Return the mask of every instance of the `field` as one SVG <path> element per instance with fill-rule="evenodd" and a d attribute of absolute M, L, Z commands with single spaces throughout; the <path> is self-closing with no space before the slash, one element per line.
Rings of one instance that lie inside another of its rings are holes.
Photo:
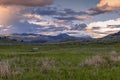
<path fill-rule="evenodd" d="M 0 46 L 0 80 L 120 80 L 120 55 L 119 57 L 120 51 L 120 43 L 114 43 L 112 44 L 73 44 L 75 45 L 70 44 L 52 45 L 38 45 L 23 45 L 15 46 L 17 45 L 7 46 Z M 39 48 L 39 50 L 33 50 L 33 48 Z"/>

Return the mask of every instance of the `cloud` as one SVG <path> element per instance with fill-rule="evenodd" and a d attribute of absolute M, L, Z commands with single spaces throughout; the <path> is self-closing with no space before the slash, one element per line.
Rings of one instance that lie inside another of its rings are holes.
<path fill-rule="evenodd" d="M 75 11 L 71 9 L 66 9 L 62 10 L 64 11 L 66 15 L 84 15 L 87 14 L 83 11 Z"/>
<path fill-rule="evenodd" d="M 100 3 L 98 5 L 97 3 L 97 7 L 101 9 L 102 10 L 106 10 L 110 11 L 113 10 L 120 9 L 120 0 L 113 0 L 115 1 L 111 0 L 100 0 Z"/>
<path fill-rule="evenodd" d="M 86 28 L 87 32 L 91 34 L 91 36 L 96 37 L 94 38 L 98 38 L 106 36 L 106 35 L 120 31 L 120 18 L 117 19 L 105 21 L 94 22 L 87 25 L 89 27 Z"/>
<path fill-rule="evenodd" d="M 87 26 L 87 25 L 83 23 L 81 24 L 77 24 L 70 28 L 72 29 L 69 30 L 75 30 L 84 31 Z"/>
<path fill-rule="evenodd" d="M 0 0 L 0 25 L 8 26 L 14 24 L 15 22 L 20 20 L 25 17 L 33 17 L 29 15 L 31 14 L 27 15 L 22 16 L 24 15 L 22 14 L 24 14 L 33 8 L 38 6 L 39 7 L 40 7 L 51 4 L 53 0 L 29 0 L 31 1 L 25 0 Z M 34 18 L 37 18 L 39 16 L 35 15 L 34 14 Z"/>
<path fill-rule="evenodd" d="M 48 26 L 53 27 L 51 26 L 58 27 L 68 27 L 69 28 L 72 24 L 72 22 L 71 21 L 61 20 L 47 19 L 43 17 L 41 20 L 30 19 L 26 21 L 30 24 L 41 26 L 44 27 L 50 27 Z"/>
<path fill-rule="evenodd" d="M 23 7 L 19 7 L 21 8 L 14 6 L 5 6 L 7 7 L 3 6 L 0 6 L 0 13 L 1 17 L 0 15 L 1 20 L 0 18 L 0 24 L 2 28 L 0 28 L 0 33 L 4 34 L 7 33 L 5 34 L 10 33 L 15 33 L 19 32 L 17 33 L 22 32 L 20 33 L 25 32 L 30 32 L 34 31 L 34 33 L 37 26 L 31 24 L 31 25 L 25 21 L 28 20 L 32 20 L 30 19 L 35 20 L 40 20 L 40 18 L 43 18 L 39 15 L 33 14 L 24 14 L 24 12 L 22 12 L 26 9 Z M 10 26 L 12 27 L 9 27 Z"/>
<path fill-rule="evenodd" d="M 42 26 L 49 26 L 49 22 L 41 21 L 39 21 L 29 20 L 28 23 L 31 24 Z"/>
<path fill-rule="evenodd" d="M 107 12 L 111 12 L 107 10 L 101 10 L 100 8 L 96 7 L 94 8 L 92 8 L 86 11 L 86 14 L 94 16 L 95 15 L 103 14 Z"/>
<path fill-rule="evenodd" d="M 64 33 L 70 35 L 70 36 L 83 37 L 88 37 L 89 35 L 89 34 L 85 32 L 87 31 L 82 31 L 74 30 L 64 30 L 60 31 L 48 31 L 44 32 L 46 31 L 42 32 L 38 32 L 39 34 L 48 35 L 52 36 L 50 35 L 55 36 L 63 33 L 64 35 Z"/>
<path fill-rule="evenodd" d="M 100 0 L 100 1 L 96 6 L 95 8 L 92 8 L 85 12 L 90 15 L 95 15 L 102 14 L 108 12 L 114 11 L 115 10 L 119 10 L 120 8 L 120 1 L 118 0 L 113 0 L 115 1 L 111 0 Z"/>
<path fill-rule="evenodd" d="M 70 15 L 70 17 L 64 16 L 66 17 L 61 16 L 63 17 L 59 16 L 61 17 L 54 17 L 55 19 L 62 20 L 79 20 L 75 17 L 71 17 Z"/>
<path fill-rule="evenodd" d="M 93 19 L 92 18 L 91 16 L 76 16 L 76 19 L 81 20 L 81 21 Z"/>
<path fill-rule="evenodd" d="M 29 20 L 33 20 L 37 21 L 38 20 L 42 20 L 42 16 L 35 14 L 31 14 L 27 13 L 29 14 L 23 14 L 23 17 Z"/>
<path fill-rule="evenodd" d="M 86 31 L 73 30 L 65 30 L 61 33 L 65 33 L 71 36 L 82 37 L 88 37 L 89 35 L 90 34 L 86 33 Z"/>
<path fill-rule="evenodd" d="M 24 23 L 25 20 L 23 19 L 31 19 L 38 20 L 42 17 L 40 15 L 32 14 L 29 13 L 29 9 L 30 10 L 37 7 L 43 7 L 43 6 L 51 4 L 53 0 L 29 0 L 31 1 L 25 0 L 0 0 L 0 25 L 2 25 L 5 29 L 7 26 L 14 25 L 20 22 L 20 23 Z M 13 30 L 13 27 L 15 28 L 16 26 L 12 26 L 11 30 L 12 28 Z M 21 24 L 17 25 L 20 26 L 20 25 Z"/>
<path fill-rule="evenodd" d="M 12 22 L 15 18 L 18 18 L 19 12 L 20 9 L 18 9 L 15 7 L 6 7 L 0 6 L 0 24 L 2 24 L 2 25 L 7 23 L 8 24 Z M 14 9 L 14 10 L 13 11 L 13 9 Z M 13 18 L 13 16 L 14 16 L 14 17 Z"/>
<path fill-rule="evenodd" d="M 27 6 L 31 7 L 42 6 L 48 5 L 52 3 L 54 1 L 52 0 L 28 0 L 30 1 L 26 0 L 0 0 L 0 5 L 7 6 Z"/>
<path fill-rule="evenodd" d="M 31 25 L 37 26 L 36 29 L 33 29 L 37 31 L 35 32 L 40 34 L 47 35 L 54 35 L 62 33 L 66 33 L 70 35 L 74 35 L 79 36 L 77 35 L 81 36 L 84 31 L 84 34 L 88 34 L 86 33 L 85 32 L 85 28 L 88 26 L 86 24 L 82 24 L 76 25 L 72 22 L 68 20 L 61 20 L 51 19 L 47 18 L 47 19 L 43 17 L 41 17 L 43 18 L 39 20 L 31 19 L 26 20 L 25 24 L 26 23 L 27 23 Z M 29 17 L 33 17 L 34 15 L 38 15 L 36 14 L 29 14 Z M 27 16 L 28 18 L 28 15 Z"/>
<path fill-rule="evenodd" d="M 53 17 L 59 20 L 70 20 L 68 21 L 77 20 L 82 21 L 92 19 L 92 17 L 90 16 L 64 16 L 60 17 Z"/>
<path fill-rule="evenodd" d="M 108 28 L 120 28 L 120 25 L 108 25 Z"/>
<path fill-rule="evenodd" d="M 54 7 L 46 7 L 42 8 L 37 8 L 30 11 L 31 14 L 37 14 L 43 16 L 51 16 L 53 18 L 60 20 L 70 20 L 68 21 L 72 20 L 70 21 L 74 20 L 78 20 L 82 21 L 92 19 L 92 17 L 85 12 L 83 11 L 77 11 L 70 9 L 64 8 L 66 9 L 61 9 Z"/>
<path fill-rule="evenodd" d="M 0 25 L 0 33 L 4 34 L 7 33 L 12 26 L 13 25 L 5 26 L 4 28 L 4 25 Z"/>
<path fill-rule="evenodd" d="M 66 9 L 68 8 L 62 9 L 63 8 L 54 7 L 46 6 L 48 7 L 36 8 L 32 10 L 29 11 L 33 14 L 37 14 L 45 16 L 71 16 L 76 15 L 76 16 L 80 15 L 84 15 L 87 13 L 83 11 L 76 11 L 72 9 Z"/>
<path fill-rule="evenodd" d="M 43 16 L 47 16 L 58 15 L 62 15 L 64 13 L 60 12 L 60 10 L 58 8 L 54 7 L 44 7 L 40 8 L 37 8 L 30 10 L 31 14 L 38 14 Z"/>

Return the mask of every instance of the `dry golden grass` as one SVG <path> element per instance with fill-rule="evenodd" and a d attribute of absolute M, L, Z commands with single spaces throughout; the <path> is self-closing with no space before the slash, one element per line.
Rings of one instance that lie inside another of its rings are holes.
<path fill-rule="evenodd" d="M 20 75 L 20 70 L 16 70 L 11 68 L 13 67 L 11 63 L 12 63 L 11 60 L 7 59 L 9 60 L 4 60 L 0 61 L 0 78 L 4 78 L 2 79 L 7 78 L 14 77 L 18 75 L 19 73 Z M 15 63 L 14 67 L 15 69 L 15 65 L 16 65 Z"/>
<path fill-rule="evenodd" d="M 119 62 L 120 62 L 120 57 L 117 53 L 116 51 L 112 51 L 111 53 L 106 56 L 98 55 L 91 57 L 93 58 L 87 59 L 80 64 L 80 66 L 90 66 L 92 67 L 95 66 L 93 67 L 102 66 L 113 64 Z"/>
<path fill-rule="evenodd" d="M 7 78 L 12 75 L 12 73 L 10 69 L 10 66 L 7 60 L 5 63 L 5 61 L 1 61 L 0 64 L 0 77 L 2 78 L 4 78 L 2 77 Z"/>
<path fill-rule="evenodd" d="M 86 60 L 79 65 L 83 66 L 98 66 L 103 65 L 107 62 L 106 61 L 102 56 L 98 55 L 95 56 L 94 56 L 91 58 Z"/>

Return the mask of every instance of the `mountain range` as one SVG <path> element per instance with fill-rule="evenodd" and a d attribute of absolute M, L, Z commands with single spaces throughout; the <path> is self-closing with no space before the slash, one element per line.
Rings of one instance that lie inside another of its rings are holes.
<path fill-rule="evenodd" d="M 11 41 L 15 43 L 18 42 L 33 43 L 48 44 L 53 43 L 68 42 L 84 42 L 82 43 L 91 42 L 95 42 L 100 43 L 98 42 L 102 43 L 100 42 L 104 43 L 119 42 L 120 42 L 120 32 L 116 32 L 118 33 L 110 34 L 102 38 L 96 39 L 95 39 L 91 37 L 86 35 L 87 36 L 78 37 L 70 36 L 66 34 L 60 34 L 55 36 L 51 36 L 38 34 L 31 34 L 27 33 L 17 34 L 17 33 L 6 35 L 1 35 L 0 42 L 1 43 L 7 43 L 5 42 L 10 43 Z"/>
<path fill-rule="evenodd" d="M 120 30 L 119 32 L 112 34 L 110 34 L 104 37 L 99 39 L 101 42 L 107 42 L 105 43 L 114 42 L 120 42 Z"/>
<path fill-rule="evenodd" d="M 38 34 L 34 34 L 24 33 L 20 34 L 14 33 L 15 34 L 10 34 L 6 36 L 1 35 L 3 36 L 1 37 L 6 37 L 8 39 L 13 40 L 26 42 L 35 43 L 57 43 L 61 41 L 70 40 L 89 40 L 93 38 L 89 36 L 88 35 L 80 37 L 68 36 L 70 35 L 64 34 L 60 34 L 55 36 L 51 36 Z"/>

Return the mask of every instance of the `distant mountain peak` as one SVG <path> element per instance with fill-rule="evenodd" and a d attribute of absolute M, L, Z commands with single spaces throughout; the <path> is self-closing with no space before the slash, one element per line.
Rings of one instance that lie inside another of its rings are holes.
<path fill-rule="evenodd" d="M 111 34 L 108 35 L 100 39 L 102 42 L 120 42 L 120 30 L 119 32 Z"/>
<path fill-rule="evenodd" d="M 119 36 L 120 38 L 120 30 L 119 32 L 111 34 L 110 34 L 104 37 L 115 37 Z"/>
<path fill-rule="evenodd" d="M 61 36 L 70 37 L 69 35 L 65 33 L 60 33 L 62 34 L 58 34 L 57 36 Z"/>

